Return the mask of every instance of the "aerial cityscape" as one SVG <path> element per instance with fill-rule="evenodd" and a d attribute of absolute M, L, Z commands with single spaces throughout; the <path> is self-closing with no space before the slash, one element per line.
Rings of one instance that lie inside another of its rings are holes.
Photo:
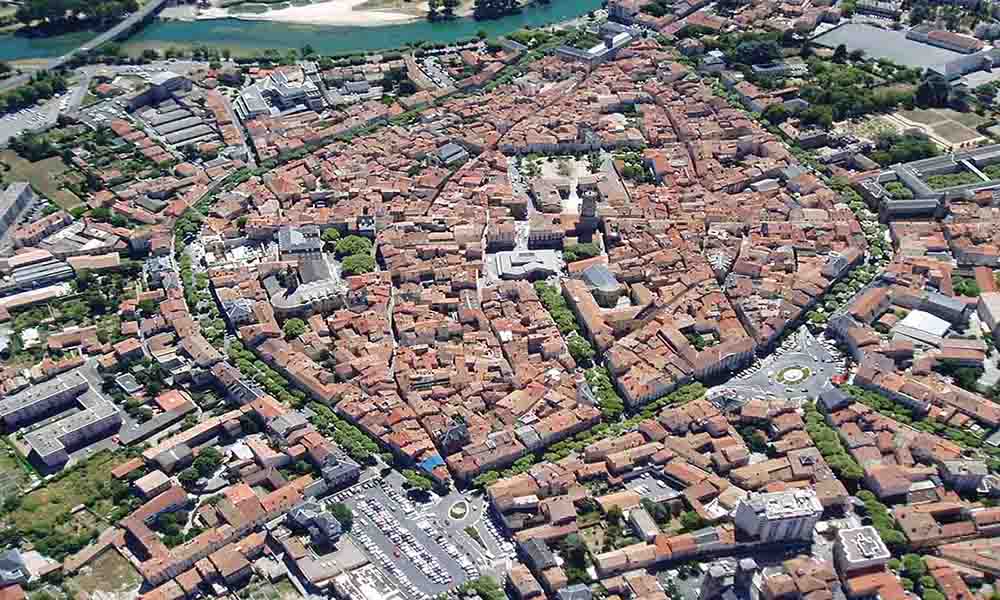
<path fill-rule="evenodd" d="M 0 600 L 918 600 L 999 600 L 1000 588 L 1000 48 L 1000 6 L 984 0 L 569 0 L 477 0 L 105 1 L 0 0 Z"/>

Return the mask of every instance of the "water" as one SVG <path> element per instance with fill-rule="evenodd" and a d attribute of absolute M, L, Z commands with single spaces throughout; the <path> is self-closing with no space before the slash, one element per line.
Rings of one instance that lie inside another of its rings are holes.
<path fill-rule="evenodd" d="M 493 21 L 477 21 L 469 19 L 432 23 L 424 21 L 403 24 L 369 27 L 348 27 L 316 26 L 230 19 L 191 21 L 155 21 L 127 41 L 126 48 L 151 48 L 188 47 L 200 44 L 217 48 L 228 48 L 234 51 L 268 49 L 298 49 L 309 43 L 318 53 L 329 54 L 396 48 L 419 41 L 450 42 L 475 36 L 480 31 L 485 31 L 491 38 L 529 26 L 541 26 L 577 17 L 601 7 L 601 0 L 553 0 L 551 4 L 528 7 L 520 14 Z M 84 32 L 48 38 L 30 39 L 10 35 L 0 36 L 0 60 L 11 60 L 55 57 L 82 44 L 95 34 Z"/>
<path fill-rule="evenodd" d="M 8 34 L 0 35 L 0 60 L 16 60 L 50 58 L 61 55 L 78 47 L 93 38 L 97 34 L 89 31 L 84 31 L 59 36 L 42 38 L 31 38 Z"/>

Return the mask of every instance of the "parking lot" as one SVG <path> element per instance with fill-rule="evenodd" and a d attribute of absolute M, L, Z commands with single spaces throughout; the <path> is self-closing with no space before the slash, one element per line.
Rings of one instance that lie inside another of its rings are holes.
<path fill-rule="evenodd" d="M 832 386 L 831 378 L 846 371 L 846 359 L 837 351 L 835 343 L 830 340 L 813 336 L 807 328 L 803 327 L 791 335 L 769 356 L 756 360 L 747 368 L 737 373 L 727 382 L 709 389 L 708 397 L 717 403 L 740 405 L 756 397 L 784 398 L 805 401 L 815 400 L 822 391 Z"/>
<path fill-rule="evenodd" d="M 60 109 L 60 102 L 67 96 L 59 95 L 42 104 L 0 117 L 0 146 L 6 145 L 9 140 L 26 132 L 43 130 L 55 125 Z"/>
<path fill-rule="evenodd" d="M 343 502 L 353 510 L 355 517 L 350 536 L 369 557 L 372 563 L 397 585 L 400 597 L 409 600 L 424 600 L 447 593 L 465 581 L 486 574 L 502 573 L 514 551 L 513 545 L 503 538 L 492 522 L 485 518 L 485 505 L 481 499 L 468 498 L 456 492 L 443 498 L 431 494 L 429 501 L 419 502 L 409 498 L 402 486 L 402 478 L 394 472 L 385 477 L 371 477 L 330 497 L 327 502 Z M 449 509 L 460 500 L 466 500 L 469 509 L 461 519 L 449 517 Z M 476 531 L 482 545 L 465 530 L 468 526 Z"/>

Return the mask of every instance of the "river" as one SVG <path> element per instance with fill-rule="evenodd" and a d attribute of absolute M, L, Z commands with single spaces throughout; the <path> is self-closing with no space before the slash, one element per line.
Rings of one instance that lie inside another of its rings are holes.
<path fill-rule="evenodd" d="M 185 47 L 204 45 L 217 48 L 228 48 L 234 52 L 272 48 L 281 50 L 298 49 L 309 43 L 318 53 L 331 54 L 396 48 L 420 41 L 449 42 L 474 36 L 484 30 L 491 38 L 529 26 L 541 26 L 578 17 L 601 7 L 601 0 L 554 0 L 548 5 L 533 5 L 519 14 L 492 21 L 477 21 L 467 18 L 435 23 L 420 21 L 405 24 L 365 27 L 316 26 L 232 19 L 185 21 L 154 21 L 127 41 L 126 49 Z M 79 32 L 50 38 L 28 38 L 11 35 L 0 36 L 0 61 L 48 58 L 60 55 L 84 43 L 93 36 L 93 32 Z"/>

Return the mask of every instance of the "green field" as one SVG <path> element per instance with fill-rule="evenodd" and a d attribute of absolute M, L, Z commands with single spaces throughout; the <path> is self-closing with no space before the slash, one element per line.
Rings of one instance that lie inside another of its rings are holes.
<path fill-rule="evenodd" d="M 957 144 L 973 140 L 981 136 L 975 128 L 985 123 L 986 119 L 974 113 L 965 113 L 945 108 L 936 109 L 919 109 L 900 111 L 898 115 L 910 121 L 926 126 L 936 136 L 951 144 Z"/>
<path fill-rule="evenodd" d="M 108 518 L 118 507 L 113 499 L 113 491 L 111 470 L 126 459 L 103 450 L 88 460 L 61 473 L 44 486 L 22 497 L 18 506 L 3 518 L 14 527 L 19 534 L 35 544 L 40 551 L 46 550 L 58 556 L 78 550 L 95 538 L 108 524 L 102 521 Z M 72 511 L 80 505 L 85 505 L 89 510 Z"/>
<path fill-rule="evenodd" d="M 19 181 L 28 181 L 35 189 L 60 207 L 68 210 L 83 203 L 74 193 L 65 189 L 59 182 L 57 178 L 69 169 L 59 156 L 55 156 L 33 163 L 26 160 L 11 150 L 4 150 L 0 155 L 0 163 L 3 163 L 2 178 L 4 182 Z"/>
<path fill-rule="evenodd" d="M 252 600 L 298 600 L 301 596 L 298 591 L 287 578 L 283 578 L 275 583 L 263 582 L 252 585 L 244 592 L 246 597 Z"/>
<path fill-rule="evenodd" d="M 81 593 L 87 596 L 91 596 L 97 592 L 121 594 L 136 590 L 142 582 L 142 578 L 132 564 L 114 548 L 107 550 L 94 560 L 77 575 L 64 583 L 77 597 Z"/>
<path fill-rule="evenodd" d="M 22 488 L 30 482 L 29 468 L 22 458 L 17 455 L 16 450 L 5 441 L 0 443 L 0 499 L 18 494 Z"/>

